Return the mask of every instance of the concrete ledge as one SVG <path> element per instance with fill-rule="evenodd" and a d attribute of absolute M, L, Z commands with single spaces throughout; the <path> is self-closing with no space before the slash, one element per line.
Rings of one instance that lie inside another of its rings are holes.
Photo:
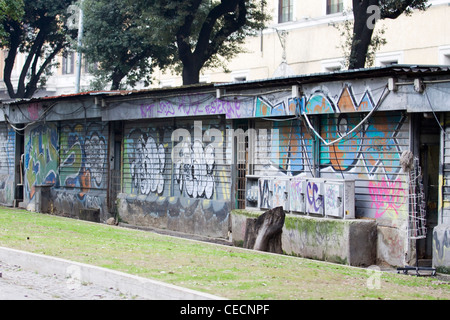
<path fill-rule="evenodd" d="M 354 266 L 368 266 L 376 264 L 377 232 L 377 226 L 375 221 L 369 220 L 355 219 L 343 220 L 339 219 L 319 218 L 289 214 L 286 214 L 285 223 L 283 227 L 282 238 L 282 248 L 284 253 L 290 255 L 344 264 Z M 231 216 L 233 245 L 242 246 L 245 235 L 246 218 L 257 218 L 263 212 L 259 211 L 237 210 L 233 210 Z"/>
<path fill-rule="evenodd" d="M 72 278 L 78 281 L 91 283 L 108 288 L 114 288 L 124 293 L 139 296 L 146 299 L 155 300 L 223 300 L 223 298 L 161 282 L 124 273 L 116 271 L 53 257 L 0 247 L 0 261 L 7 263 L 21 266 L 24 270 L 33 271 L 46 275 L 58 275 L 63 277 Z"/>

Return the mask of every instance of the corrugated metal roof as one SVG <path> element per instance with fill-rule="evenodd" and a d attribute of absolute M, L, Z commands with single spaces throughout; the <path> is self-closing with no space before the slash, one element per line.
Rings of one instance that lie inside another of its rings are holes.
<path fill-rule="evenodd" d="M 86 96 L 107 95 L 120 92 L 121 91 L 87 91 L 89 92 L 84 92 L 69 94 L 65 94 L 57 96 L 53 96 L 35 97 L 27 99 L 23 98 L 14 100 L 6 101 L 1 102 L 4 104 L 16 104 L 25 103 L 36 102 L 45 101 L 56 100 L 67 99 Z"/>
<path fill-rule="evenodd" d="M 441 74 L 448 73 L 450 76 L 450 66 L 446 65 L 413 65 L 400 64 L 396 65 L 392 65 L 388 66 L 359 69 L 345 70 L 298 75 L 286 77 L 269 78 L 260 80 L 256 80 L 241 82 L 233 82 L 215 85 L 218 87 L 246 86 L 257 85 L 263 85 L 275 83 L 296 82 L 329 81 L 354 78 L 369 77 L 376 77 L 389 75 L 393 76 L 402 74 L 404 75 L 421 73 L 422 75 L 435 74 Z"/>
<path fill-rule="evenodd" d="M 176 92 L 181 94 L 182 91 L 191 91 L 194 89 L 228 88 L 235 87 L 243 88 L 258 87 L 262 87 L 270 85 L 294 83 L 321 82 L 329 81 L 346 80 L 354 78 L 361 78 L 387 76 L 394 76 L 415 74 L 421 74 L 422 76 L 431 75 L 447 74 L 450 76 L 450 65 L 411 65 L 401 64 L 382 67 L 346 70 L 298 75 L 263 79 L 239 82 L 199 84 L 185 86 L 161 88 L 156 88 L 140 90 L 92 91 L 55 96 L 41 97 L 2 102 L 5 104 L 15 104 L 46 101 L 52 100 L 71 99 L 78 97 L 102 95 L 106 97 L 113 97 L 144 94 L 166 94 L 170 92 Z"/>

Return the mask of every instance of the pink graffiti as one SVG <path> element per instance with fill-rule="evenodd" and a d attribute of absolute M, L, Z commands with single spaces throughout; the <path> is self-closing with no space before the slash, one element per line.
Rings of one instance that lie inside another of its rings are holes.
<path fill-rule="evenodd" d="M 39 117 L 39 113 L 40 105 L 36 103 L 33 103 L 29 105 L 28 108 L 27 108 L 30 119 L 31 120 L 37 120 Z"/>
<path fill-rule="evenodd" d="M 406 190 L 403 187 L 400 178 L 395 181 L 391 181 L 384 179 L 380 182 L 369 182 L 369 190 L 372 200 L 372 208 L 375 207 L 376 209 L 375 218 L 378 218 L 382 216 L 387 212 L 392 210 L 398 217 L 400 207 L 401 208 L 405 203 L 407 198 Z"/>

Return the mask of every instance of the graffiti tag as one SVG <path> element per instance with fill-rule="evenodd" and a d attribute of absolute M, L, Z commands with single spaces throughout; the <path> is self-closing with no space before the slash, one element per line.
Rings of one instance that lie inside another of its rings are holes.
<path fill-rule="evenodd" d="M 387 212 L 394 212 L 398 216 L 400 210 L 406 202 L 407 196 L 405 189 L 403 187 L 400 178 L 395 181 L 391 181 L 384 179 L 380 182 L 369 182 L 369 191 L 371 196 L 372 202 L 372 208 L 376 208 L 375 218 L 378 218 L 382 216 Z"/>

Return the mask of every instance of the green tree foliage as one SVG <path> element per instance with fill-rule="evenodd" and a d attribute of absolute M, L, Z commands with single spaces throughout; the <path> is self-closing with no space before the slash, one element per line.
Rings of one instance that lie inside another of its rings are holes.
<path fill-rule="evenodd" d="M 83 51 L 89 64 L 98 66 L 90 72 L 96 76 L 93 83 L 94 89 L 102 89 L 106 83 L 111 83 L 111 89 L 116 90 L 128 85 L 133 86 L 140 80 L 144 80 L 145 84 L 149 86 L 152 69 L 156 66 L 163 68 L 167 63 L 169 58 L 175 51 L 174 43 L 162 43 L 158 37 L 158 33 L 154 30 L 155 24 L 144 12 L 140 3 L 136 1 L 112 0 L 84 0 L 84 24 L 85 34 L 83 40 Z"/>
<path fill-rule="evenodd" d="M 268 17 L 264 12 L 265 0 L 177 0 L 173 1 L 159 0 L 128 0 L 123 3 L 114 4 L 117 0 L 110 0 L 111 7 L 104 11 L 95 8 L 92 2 L 107 2 L 105 1 L 86 0 L 86 21 L 85 50 L 91 61 L 98 61 L 101 69 L 113 79 L 116 70 L 122 70 L 118 77 L 125 75 L 133 80 L 137 80 L 148 71 L 148 66 L 157 65 L 162 68 L 170 67 L 182 74 L 184 85 L 199 83 L 199 75 L 202 68 L 224 66 L 224 62 L 242 51 L 241 47 L 246 37 L 263 28 Z M 152 58 L 148 64 L 138 65 L 138 61 L 145 62 L 145 57 Z M 115 59 L 107 58 L 105 51 L 109 55 Z M 127 64 L 131 73 L 128 73 Z"/>
<path fill-rule="evenodd" d="M 23 0 L 0 0 L 0 42 L 2 46 L 7 44 L 7 33 L 4 28 L 3 23 L 7 20 L 11 20 L 20 21 L 24 13 L 23 5 Z"/>
<path fill-rule="evenodd" d="M 19 21 L 13 17 L 7 17 L 3 22 L 3 26 L 6 36 L 2 42 L 2 48 L 8 50 L 8 55 L 5 60 L 4 73 L 4 80 L 8 93 L 11 98 L 31 98 L 40 85 L 44 85 L 50 69 L 57 54 L 61 52 L 68 47 L 70 43 L 69 38 L 76 36 L 76 31 L 71 31 L 66 27 L 67 13 L 67 7 L 76 1 L 72 0 L 23 0 L 24 6 L 24 14 Z M 17 84 L 16 86 L 12 80 L 12 73 L 16 58 L 19 52 L 25 54 L 25 61 L 22 67 Z"/>
<path fill-rule="evenodd" d="M 376 22 L 383 19 L 397 19 L 401 14 L 411 15 L 414 9 L 425 11 L 428 7 L 428 0 L 353 0 L 352 5 L 354 18 L 353 35 L 349 64 L 349 69 L 365 68 L 369 47 L 374 43 L 372 39 Z"/>

